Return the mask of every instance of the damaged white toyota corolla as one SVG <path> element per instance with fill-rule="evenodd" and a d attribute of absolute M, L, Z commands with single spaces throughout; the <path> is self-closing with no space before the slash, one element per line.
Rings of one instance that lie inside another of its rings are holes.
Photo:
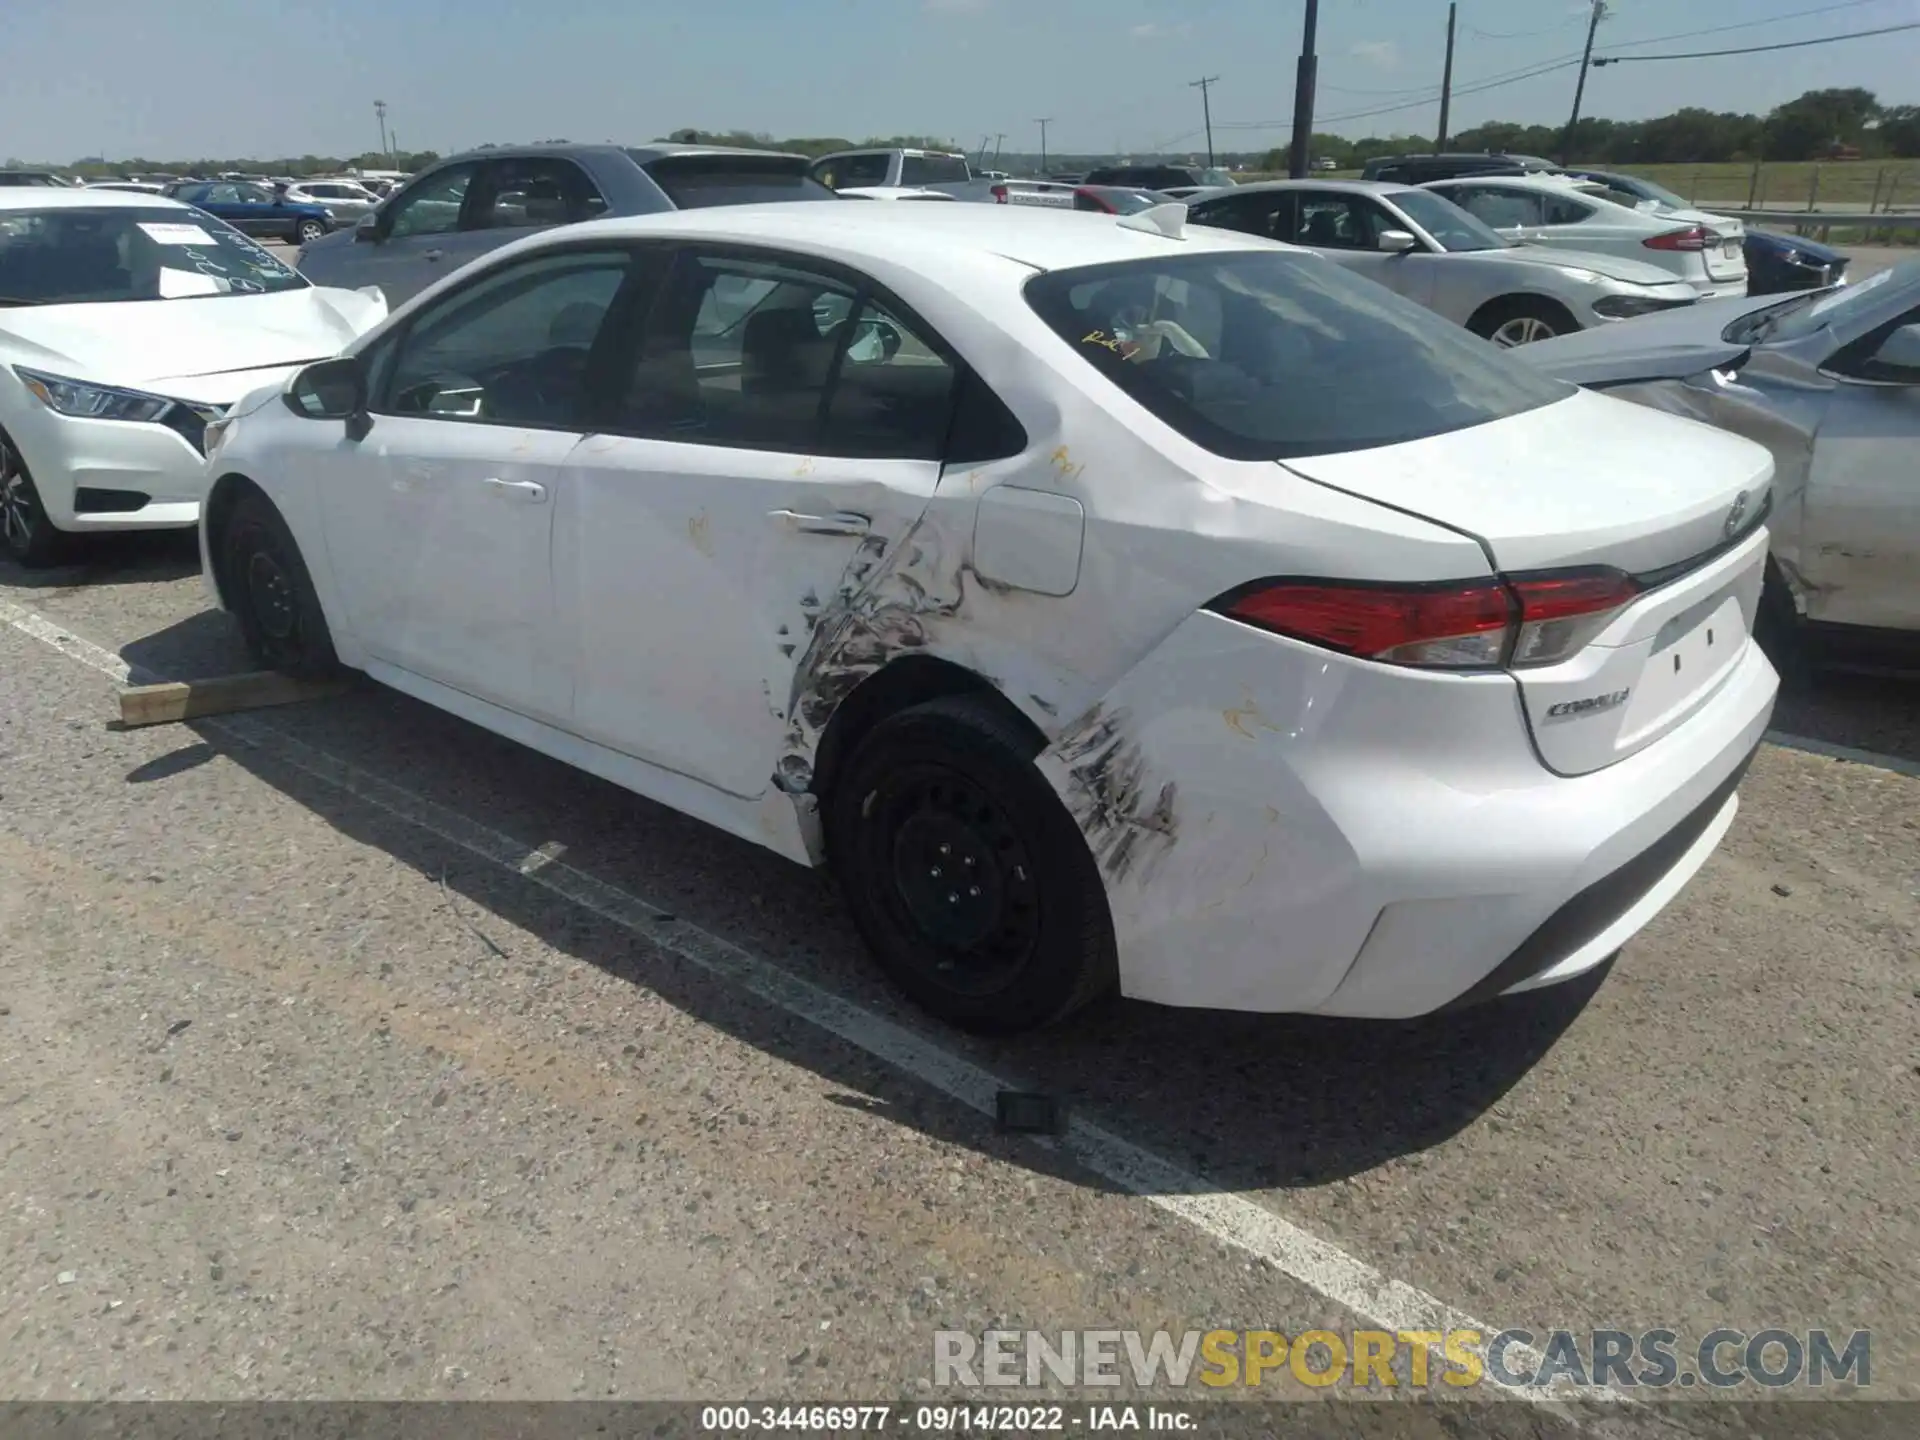
<path fill-rule="evenodd" d="M 830 863 L 880 964 L 914 999 L 955 1024 L 1006 1031 L 1053 1021 L 1107 991 L 1177 1005 L 1397 1018 L 1565 979 L 1601 963 L 1674 897 L 1731 824 L 1735 788 L 1771 714 L 1777 679 L 1748 636 L 1763 578 L 1771 459 L 1752 442 L 1573 388 L 1315 255 L 1226 231 L 1185 230 L 1178 205 L 1130 217 L 970 206 L 820 205 L 714 210 L 576 224 L 503 249 L 418 297 L 349 351 L 243 403 L 215 432 L 202 537 L 210 583 L 264 663 L 307 673 L 343 665 L 806 864 Z"/>

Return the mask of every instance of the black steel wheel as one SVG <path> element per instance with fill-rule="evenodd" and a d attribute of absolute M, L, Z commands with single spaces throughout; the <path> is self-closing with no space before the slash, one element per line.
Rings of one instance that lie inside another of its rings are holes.
<path fill-rule="evenodd" d="M 66 537 L 55 528 L 48 517 L 23 459 L 5 434 L 0 431 L 0 543 L 8 557 L 27 568 L 41 568 L 55 563 L 61 555 Z"/>
<path fill-rule="evenodd" d="M 856 922 L 885 973 L 917 1003 L 951 1024 L 981 1032 L 1013 1033 L 1058 1021 L 1113 987 L 1116 971 L 1105 886 L 1077 826 L 1026 755 L 1026 737 L 1007 719 L 976 698 L 956 696 L 915 707 L 882 721 L 862 740 L 828 803 L 829 855 Z"/>
<path fill-rule="evenodd" d="M 324 616 L 299 549 L 278 510 L 258 492 L 245 495 L 233 508 L 222 535 L 222 581 L 225 600 L 238 621 L 251 654 L 265 667 L 301 677 L 320 678 L 340 669 Z"/>

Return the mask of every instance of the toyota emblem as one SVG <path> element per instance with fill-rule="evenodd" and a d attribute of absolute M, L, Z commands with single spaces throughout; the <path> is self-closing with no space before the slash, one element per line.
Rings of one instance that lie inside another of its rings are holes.
<path fill-rule="evenodd" d="M 1742 490 L 1736 496 L 1724 523 L 1723 532 L 1729 538 L 1735 535 L 1739 530 L 1748 508 L 1748 493 Z"/>

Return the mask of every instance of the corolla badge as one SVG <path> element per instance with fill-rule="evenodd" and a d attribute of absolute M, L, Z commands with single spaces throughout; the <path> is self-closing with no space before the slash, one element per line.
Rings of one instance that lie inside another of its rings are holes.
<path fill-rule="evenodd" d="M 1748 492 L 1742 490 L 1736 496 L 1723 526 L 1724 535 L 1730 538 L 1738 532 L 1748 510 L 1749 500 Z"/>

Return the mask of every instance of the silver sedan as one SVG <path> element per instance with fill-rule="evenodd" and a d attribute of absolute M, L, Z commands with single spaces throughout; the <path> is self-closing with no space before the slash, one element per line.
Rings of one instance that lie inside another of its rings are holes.
<path fill-rule="evenodd" d="M 1920 667 L 1920 362 L 1920 259 L 1844 288 L 1703 304 L 1697 309 L 1606 332 L 1573 336 L 1528 348 L 1525 358 L 1563 379 L 1743 434 L 1766 445 L 1774 455 L 1773 552 L 1759 630 L 1785 674 L 1794 675 L 1808 659 Z"/>
<path fill-rule="evenodd" d="M 1431 191 L 1379 181 L 1271 181 L 1205 193 L 1188 201 L 1191 222 L 1229 228 L 1311 248 L 1503 346 L 1525 344 L 1633 317 L 1696 304 L 1697 291 L 1671 274 L 1643 261 L 1512 243 L 1463 210 Z"/>

